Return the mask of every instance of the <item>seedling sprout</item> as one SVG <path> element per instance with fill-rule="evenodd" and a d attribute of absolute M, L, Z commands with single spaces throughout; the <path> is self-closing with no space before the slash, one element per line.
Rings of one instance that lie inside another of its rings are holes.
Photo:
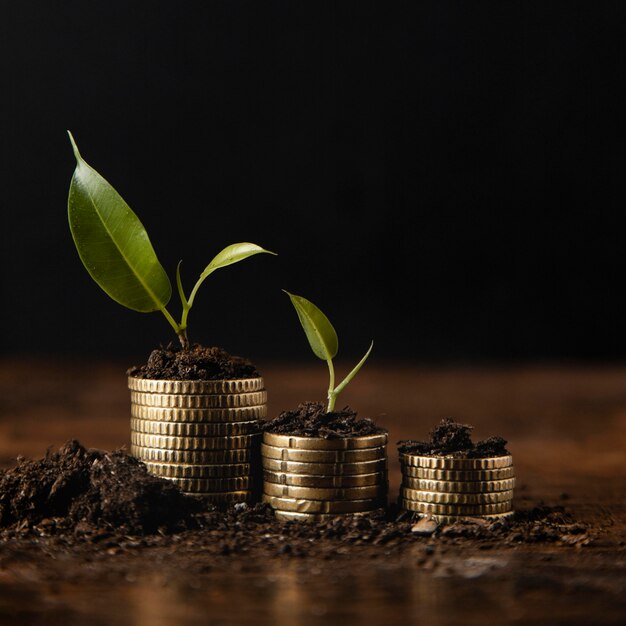
<path fill-rule="evenodd" d="M 373 340 L 364 356 L 349 374 L 343 380 L 340 384 L 335 387 L 335 374 L 333 360 L 338 351 L 338 339 L 336 331 L 324 313 L 311 302 L 303 297 L 284 291 L 289 297 L 297 313 L 310 345 L 315 355 L 319 358 L 326 361 L 329 369 L 329 380 L 327 413 L 334 410 L 337 397 L 359 371 L 371 353 L 373 346 Z"/>
<path fill-rule="evenodd" d="M 77 163 L 71 182 L 68 201 L 68 215 L 71 232 L 80 257 L 86 269 L 94 280 L 112 299 L 126 307 L 139 312 L 161 311 L 177 335 L 184 350 L 190 348 L 187 332 L 189 314 L 201 285 L 214 271 L 260 253 L 275 254 L 255 244 L 246 242 L 231 244 L 218 253 L 206 267 L 195 284 L 188 298 L 184 291 L 180 273 L 181 261 L 176 268 L 176 285 L 182 306 L 181 321 L 176 321 L 166 307 L 171 298 L 172 290 L 171 282 L 157 257 L 143 224 L 118 193 L 98 172 L 85 162 L 80 154 L 72 134 L 68 132 Z"/>

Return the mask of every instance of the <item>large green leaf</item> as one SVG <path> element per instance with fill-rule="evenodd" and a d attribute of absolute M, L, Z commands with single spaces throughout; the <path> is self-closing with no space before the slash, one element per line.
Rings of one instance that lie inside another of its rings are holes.
<path fill-rule="evenodd" d="M 158 260 L 147 233 L 140 220 L 113 187 L 97 172 L 82 159 L 71 133 L 69 133 L 77 163 L 70 187 L 68 203 L 68 213 L 71 232 L 81 259 L 90 275 L 109 296 L 120 304 L 139 312 L 149 312 L 161 309 L 167 304 L 171 296 L 172 288 L 168 276 Z"/>
<path fill-rule="evenodd" d="M 313 351 L 317 357 L 323 360 L 330 360 L 337 354 L 338 348 L 338 338 L 335 329 L 322 311 L 310 301 L 300 296 L 295 295 L 285 291 L 291 300 Z"/>
<path fill-rule="evenodd" d="M 266 250 L 255 244 L 246 242 L 230 244 L 215 256 L 202 273 L 200 279 L 204 279 L 216 270 L 238 262 L 256 254 L 265 253 L 275 255 L 275 253 Z"/>

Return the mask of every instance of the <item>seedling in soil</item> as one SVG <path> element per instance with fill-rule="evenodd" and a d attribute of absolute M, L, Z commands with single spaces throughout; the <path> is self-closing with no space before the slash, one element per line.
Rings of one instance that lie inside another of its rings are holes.
<path fill-rule="evenodd" d="M 335 376 L 333 360 L 338 351 L 338 339 L 336 331 L 324 313 L 311 302 L 303 297 L 284 291 L 289 297 L 297 313 L 310 345 L 315 355 L 319 358 L 327 362 L 329 373 L 328 404 L 327 409 L 328 414 L 333 411 L 338 396 L 359 371 L 371 353 L 373 346 L 373 340 L 364 356 L 354 368 L 343 380 L 340 384 L 335 387 Z"/>
<path fill-rule="evenodd" d="M 187 333 L 189 313 L 195 301 L 198 290 L 205 280 L 215 271 L 260 253 L 275 254 L 255 244 L 246 242 L 229 245 L 216 255 L 201 274 L 187 298 L 181 280 L 179 261 L 176 271 L 176 285 L 182 306 L 181 321 L 176 321 L 166 307 L 171 298 L 172 290 L 171 282 L 157 257 L 143 224 L 115 189 L 98 172 L 85 162 L 80 154 L 72 134 L 68 132 L 77 163 L 70 186 L 68 202 L 68 213 L 71 232 L 80 257 L 86 269 L 94 280 L 113 300 L 134 311 L 147 312 L 161 311 L 174 330 L 185 350 L 190 347 Z"/>

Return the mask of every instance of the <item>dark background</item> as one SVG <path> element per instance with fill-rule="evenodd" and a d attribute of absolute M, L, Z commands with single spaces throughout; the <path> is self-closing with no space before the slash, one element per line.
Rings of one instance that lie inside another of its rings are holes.
<path fill-rule="evenodd" d="M 144 222 L 160 259 L 172 278 L 179 257 L 188 289 L 211 256 L 228 243 L 249 240 L 280 253 L 280 257 L 259 256 L 215 274 L 205 285 L 190 316 L 190 338 L 253 357 L 313 359 L 282 287 L 310 298 L 325 311 L 338 329 L 342 357 L 357 358 L 374 337 L 376 356 L 423 360 L 622 359 L 626 356 L 626 250 L 622 216 L 626 206 L 625 147 L 626 5 L 622 2 L 255 2 L 175 1 L 92 2 L 20 0 L 0 3 L 2 263 L 3 353 L 121 356 L 143 354 L 173 335 L 161 314 L 142 315 L 122 308 L 102 293 L 81 266 L 67 227 L 66 198 L 74 163 L 65 129 L 72 129 L 85 159 L 112 182 Z"/>

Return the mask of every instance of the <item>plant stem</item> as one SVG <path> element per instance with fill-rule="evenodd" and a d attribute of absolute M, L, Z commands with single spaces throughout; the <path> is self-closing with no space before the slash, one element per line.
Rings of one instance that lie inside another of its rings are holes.
<path fill-rule="evenodd" d="M 189 303 L 187 304 L 183 304 L 182 314 L 181 321 L 180 325 L 181 329 L 186 331 L 188 315 L 191 308 L 191 304 Z"/>
<path fill-rule="evenodd" d="M 177 265 L 176 274 L 176 279 L 177 287 L 182 307 L 181 323 L 177 325 L 178 327 L 177 333 L 184 351 L 189 349 L 189 342 L 187 334 L 187 319 L 191 304 L 187 299 L 185 295 L 180 273 L 180 268 L 182 263 L 182 259 Z"/>
<path fill-rule="evenodd" d="M 162 306 L 161 311 L 176 333 L 180 341 L 183 350 L 189 349 L 189 343 L 187 335 L 186 326 L 183 326 L 183 324 L 178 324 L 166 308 Z"/>
<path fill-rule="evenodd" d="M 180 342 L 183 349 L 184 350 L 188 350 L 190 345 L 187 334 L 187 330 L 185 329 L 181 329 L 178 334 L 178 337 Z"/>
<path fill-rule="evenodd" d="M 189 312 L 195 300 L 196 295 L 200 287 L 204 281 L 212 272 L 207 272 L 209 273 L 201 275 L 196 283 L 193 288 L 187 301 L 181 298 L 183 306 L 183 310 L 181 320 L 181 327 L 186 330 L 187 324 L 187 320 Z"/>
<path fill-rule="evenodd" d="M 179 334 L 180 330 L 180 326 L 179 325 L 174 319 L 165 306 L 164 306 L 160 309 L 163 314 L 172 327 L 176 333 L 177 334 Z"/>
<path fill-rule="evenodd" d="M 195 299 L 195 297 L 199 288 L 204 280 L 201 276 L 196 283 L 193 288 L 188 300 L 189 308 L 191 307 Z"/>
<path fill-rule="evenodd" d="M 335 381 L 335 376 L 334 367 L 331 359 L 327 359 L 327 363 L 329 371 L 329 380 L 328 397 L 328 401 L 327 412 L 329 413 L 333 411 L 335 406 L 336 396 L 334 387 Z"/>

